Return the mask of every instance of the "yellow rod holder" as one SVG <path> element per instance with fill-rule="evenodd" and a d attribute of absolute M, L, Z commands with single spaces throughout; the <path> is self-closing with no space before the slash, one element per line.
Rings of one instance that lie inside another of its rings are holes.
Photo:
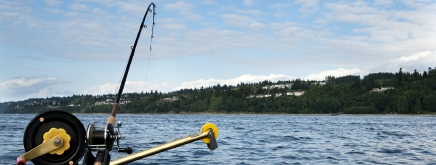
<path fill-rule="evenodd" d="M 152 155 L 178 147 L 192 142 L 206 138 L 210 138 L 211 140 L 208 144 L 209 149 L 213 150 L 213 149 L 217 148 L 216 140 L 215 137 L 214 132 L 212 128 L 211 128 L 207 130 L 209 131 L 205 131 L 201 133 L 193 135 L 190 135 L 184 138 L 178 139 L 171 142 L 166 143 L 140 152 L 117 159 L 110 162 L 110 165 L 113 165 L 126 164 Z"/>

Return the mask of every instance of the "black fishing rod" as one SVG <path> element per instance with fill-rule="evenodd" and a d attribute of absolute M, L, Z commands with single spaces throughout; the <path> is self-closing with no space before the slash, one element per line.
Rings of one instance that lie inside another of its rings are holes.
<path fill-rule="evenodd" d="M 142 31 L 142 29 L 147 27 L 144 23 L 147 16 L 149 12 L 153 12 L 152 21 L 151 39 L 153 39 L 154 32 L 155 18 L 156 12 L 155 14 L 155 9 L 156 7 L 154 3 L 151 3 L 148 7 L 146 12 L 140 25 L 138 33 L 133 46 L 132 47 L 131 53 L 122 79 L 117 95 L 111 114 L 108 120 L 107 124 L 111 124 L 114 125 L 117 111 L 121 96 L 122 95 L 125 84 L 130 67 L 133 57 L 135 53 L 136 47 Z M 151 48 L 150 46 L 150 50 L 151 52 Z"/>
<path fill-rule="evenodd" d="M 85 154 L 84 164 L 102 164 L 104 165 L 109 164 L 110 158 L 109 150 L 110 152 L 116 139 L 117 142 L 118 150 L 120 152 L 132 153 L 132 149 L 128 147 L 126 148 L 121 148 L 119 145 L 119 140 L 121 136 L 118 129 L 118 133 L 114 131 L 116 116 L 119 104 L 123 91 L 127 78 L 130 67 L 134 56 L 138 41 L 140 37 L 143 28 L 148 27 L 144 24 L 149 12 L 150 13 L 153 12 L 152 20 L 151 39 L 152 41 L 154 33 L 155 17 L 156 14 L 155 9 L 156 7 L 154 3 L 151 3 L 148 7 L 145 13 L 139 28 L 138 33 L 133 46 L 132 45 L 131 51 L 119 89 L 116 98 L 115 102 L 113 106 L 112 111 L 108 119 L 106 127 L 104 130 L 105 131 L 96 129 L 92 123 L 88 128 L 88 134 L 87 136 L 89 141 L 88 146 L 89 149 L 86 155 Z M 94 157 L 91 152 L 93 150 L 97 150 L 96 156 Z M 118 128 L 121 126 L 121 122 L 117 126 Z M 150 50 L 151 52 L 151 45 Z"/>

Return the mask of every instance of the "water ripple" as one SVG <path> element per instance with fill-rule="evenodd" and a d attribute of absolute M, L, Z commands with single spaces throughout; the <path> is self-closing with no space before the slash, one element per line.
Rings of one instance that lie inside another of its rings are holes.
<path fill-rule="evenodd" d="M 202 164 L 232 164 L 236 165 L 261 164 L 388 164 L 419 164 L 436 165 L 436 117 L 412 116 L 335 116 L 269 115 L 139 115 L 119 114 L 118 119 L 123 121 L 123 127 L 120 131 L 123 135 L 122 146 L 131 147 L 137 152 L 146 149 L 195 133 L 204 123 L 209 122 L 215 123 L 219 127 L 218 148 L 211 152 L 203 142 L 196 142 L 154 155 L 130 164 L 187 164 L 191 165 Z M 0 164 L 14 164 L 16 157 L 24 153 L 22 137 L 27 124 L 35 115 L 7 115 L 1 114 L 0 119 L 2 136 L 0 136 Z M 90 115 L 76 114 L 86 127 L 91 121 L 98 125 L 104 125 L 107 115 L 101 114 Z M 125 153 L 112 152 L 111 158 L 116 159 L 125 156 Z"/>

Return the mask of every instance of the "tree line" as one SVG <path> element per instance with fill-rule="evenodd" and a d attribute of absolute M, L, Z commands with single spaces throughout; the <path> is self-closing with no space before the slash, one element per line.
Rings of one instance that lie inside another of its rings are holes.
<path fill-rule="evenodd" d="M 350 75 L 341 77 L 327 76 L 324 82 L 298 79 L 284 81 L 272 82 L 267 80 L 256 83 L 242 83 L 235 85 L 218 84 L 213 86 L 190 89 L 182 89 L 177 91 L 166 93 L 155 91 L 123 94 L 122 103 L 119 107 L 118 113 L 275 113 L 298 114 L 336 114 L 340 113 L 349 114 L 429 114 L 436 113 L 436 69 L 429 68 L 421 73 L 416 70 L 412 72 L 403 72 L 401 68 L 395 73 L 373 73 L 363 76 Z M 67 97 L 35 98 L 22 101 L 1 103 L 0 108 L 4 113 L 39 113 L 54 109 L 58 109 L 73 113 L 109 113 L 112 108 L 111 101 L 115 99 L 116 95 L 101 95 L 97 96 L 87 95 L 75 95 Z"/>

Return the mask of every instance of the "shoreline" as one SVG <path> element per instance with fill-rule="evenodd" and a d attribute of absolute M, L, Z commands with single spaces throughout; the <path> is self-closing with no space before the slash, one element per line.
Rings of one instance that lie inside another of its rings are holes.
<path fill-rule="evenodd" d="M 118 113 L 118 115 L 270 115 L 291 116 L 333 116 L 331 117 L 338 116 L 423 116 L 423 117 L 427 116 L 432 117 L 432 116 L 436 116 L 436 114 L 297 114 L 277 113 L 208 113 L 201 112 L 197 113 Z M 93 115 L 109 115 L 109 113 L 71 113 L 74 115 L 84 115 L 88 114 Z M 40 114 L 38 113 L 21 113 L 13 114 L 3 113 L 1 114 L 8 115 L 21 115 Z"/>

